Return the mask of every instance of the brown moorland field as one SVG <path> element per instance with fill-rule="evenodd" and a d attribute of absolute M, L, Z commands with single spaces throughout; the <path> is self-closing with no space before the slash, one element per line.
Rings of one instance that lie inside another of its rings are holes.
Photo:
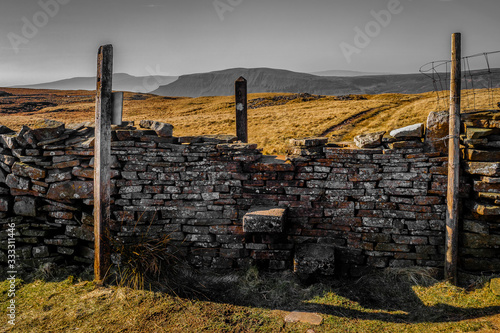
<path fill-rule="evenodd" d="M 262 93 L 249 95 L 249 105 L 255 105 L 248 111 L 249 141 L 258 144 L 266 154 L 277 154 L 285 152 L 289 139 L 316 136 L 328 136 L 333 141 L 349 141 L 359 134 L 384 130 L 389 131 L 393 129 L 425 121 L 431 111 L 446 109 L 445 100 L 437 101 L 435 92 L 418 94 L 397 94 L 334 96 L 312 96 L 305 94 Z M 188 98 L 184 97 L 164 97 L 148 94 L 127 93 L 125 95 L 123 121 L 139 121 L 145 119 L 151 119 L 171 123 L 174 127 L 174 136 L 185 136 L 209 134 L 235 134 L 234 96 Z M 48 118 L 70 123 L 94 121 L 94 91 L 70 91 L 0 88 L 0 102 L 1 124 L 17 130 L 23 125 L 29 125 L 40 119 Z M 474 95 L 469 91 L 464 91 L 463 102 L 464 108 L 481 110 L 495 108 L 500 99 L 500 89 L 489 90 L 476 90 Z M 442 92 L 441 97 L 445 96 L 447 92 Z"/>

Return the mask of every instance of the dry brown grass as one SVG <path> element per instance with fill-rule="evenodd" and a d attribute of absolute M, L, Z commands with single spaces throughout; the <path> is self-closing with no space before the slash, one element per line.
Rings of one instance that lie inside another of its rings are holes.
<path fill-rule="evenodd" d="M 425 121 L 430 112 L 446 108 L 443 99 L 438 106 L 435 93 L 425 93 L 413 95 L 397 94 L 365 95 L 366 100 L 355 100 L 341 101 L 332 96 L 310 101 L 293 100 L 285 104 L 254 109 L 248 111 L 249 141 L 257 144 L 268 154 L 282 153 L 286 150 L 288 139 L 321 135 L 352 117 L 356 117 L 353 122 L 341 126 L 327 135 L 335 141 L 352 140 L 357 134 L 393 129 Z M 234 98 L 230 96 L 226 97 L 173 98 L 129 93 L 125 93 L 125 99 L 123 120 L 128 121 L 137 121 L 145 119 L 151 119 L 171 123 L 174 127 L 174 136 L 186 136 L 208 134 L 235 134 Z M 92 121 L 94 117 L 94 100 L 92 91 L 63 91 L 10 89 L 0 89 L 15 94 L 16 98 L 0 98 L 1 103 L 8 99 L 17 103 L 24 101 L 39 100 L 55 102 L 58 106 L 44 108 L 38 111 L 26 111 L 7 115 L 3 110 L 8 105 L 0 104 L 2 114 L 2 124 L 17 129 L 24 125 L 28 125 L 39 119 L 48 118 L 70 123 Z M 490 93 L 486 90 L 476 90 L 475 103 L 476 109 L 488 109 L 500 101 L 500 88 Z M 471 92 L 464 92 L 463 105 L 469 109 L 474 107 Z M 249 100 L 291 94 L 249 94 Z M 446 96 L 444 91 L 440 96 Z"/>
<path fill-rule="evenodd" d="M 117 286 L 100 286 L 92 282 L 78 280 L 72 277 L 60 282 L 47 282 L 39 280 L 29 283 L 16 279 L 16 326 L 6 325 L 6 315 L 0 323 L 0 332 L 185 332 L 305 332 L 309 330 L 316 332 L 387 332 L 391 333 L 412 332 L 499 332 L 500 298 L 490 291 L 487 277 L 476 278 L 473 287 L 466 289 L 453 286 L 446 282 L 437 282 L 424 268 L 381 271 L 355 281 L 330 280 L 308 286 L 300 284 L 290 273 L 262 273 L 255 269 L 231 274 L 233 278 L 209 286 L 216 296 L 214 300 L 178 297 L 171 294 L 140 290 Z M 292 310 L 315 312 L 322 316 L 323 322 L 318 326 L 302 323 L 284 323 L 284 317 Z M 5 315 L 9 302 L 8 291 L 10 287 L 10 281 L 0 281 L 0 311 Z"/>

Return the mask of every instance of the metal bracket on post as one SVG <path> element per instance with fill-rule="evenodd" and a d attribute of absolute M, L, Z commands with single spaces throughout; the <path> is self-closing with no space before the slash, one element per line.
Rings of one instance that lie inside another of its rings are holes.
<path fill-rule="evenodd" d="M 124 93 L 122 92 L 114 92 L 112 95 L 112 102 L 113 108 L 111 124 L 114 125 L 122 125 L 123 105 Z"/>

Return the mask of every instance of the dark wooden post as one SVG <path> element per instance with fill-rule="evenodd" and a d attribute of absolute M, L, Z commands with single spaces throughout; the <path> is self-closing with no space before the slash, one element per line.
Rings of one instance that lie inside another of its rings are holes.
<path fill-rule="evenodd" d="M 103 282 L 106 275 L 111 265 L 110 230 L 109 232 L 110 216 L 110 177 L 111 143 L 112 93 L 113 49 L 112 44 L 99 47 L 98 60 L 96 98 L 95 131 L 94 172 L 94 230 L 95 242 L 94 273 L 96 281 Z"/>
<path fill-rule="evenodd" d="M 238 140 L 247 143 L 248 141 L 247 118 L 247 79 L 241 77 L 236 80 L 235 85 L 236 112 L 236 129 Z"/>
<path fill-rule="evenodd" d="M 446 234 L 446 249 L 445 272 L 445 279 L 449 280 L 452 284 L 457 284 L 458 248 L 458 228 L 459 216 L 458 212 L 459 194 L 460 144 L 459 140 L 460 132 L 461 84 L 461 33 L 456 33 L 452 35 L 452 54 L 451 75 L 450 98 L 449 125 L 449 159 L 447 197 Z"/>

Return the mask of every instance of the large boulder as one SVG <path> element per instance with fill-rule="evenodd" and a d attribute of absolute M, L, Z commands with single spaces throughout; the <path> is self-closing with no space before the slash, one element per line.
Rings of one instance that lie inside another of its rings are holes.
<path fill-rule="evenodd" d="M 449 134 L 449 111 L 439 111 L 437 112 L 431 112 L 427 119 L 427 125 L 425 139 L 425 150 L 431 152 L 439 152 L 445 155 L 449 154 L 448 153 L 448 141 L 446 138 Z"/>

